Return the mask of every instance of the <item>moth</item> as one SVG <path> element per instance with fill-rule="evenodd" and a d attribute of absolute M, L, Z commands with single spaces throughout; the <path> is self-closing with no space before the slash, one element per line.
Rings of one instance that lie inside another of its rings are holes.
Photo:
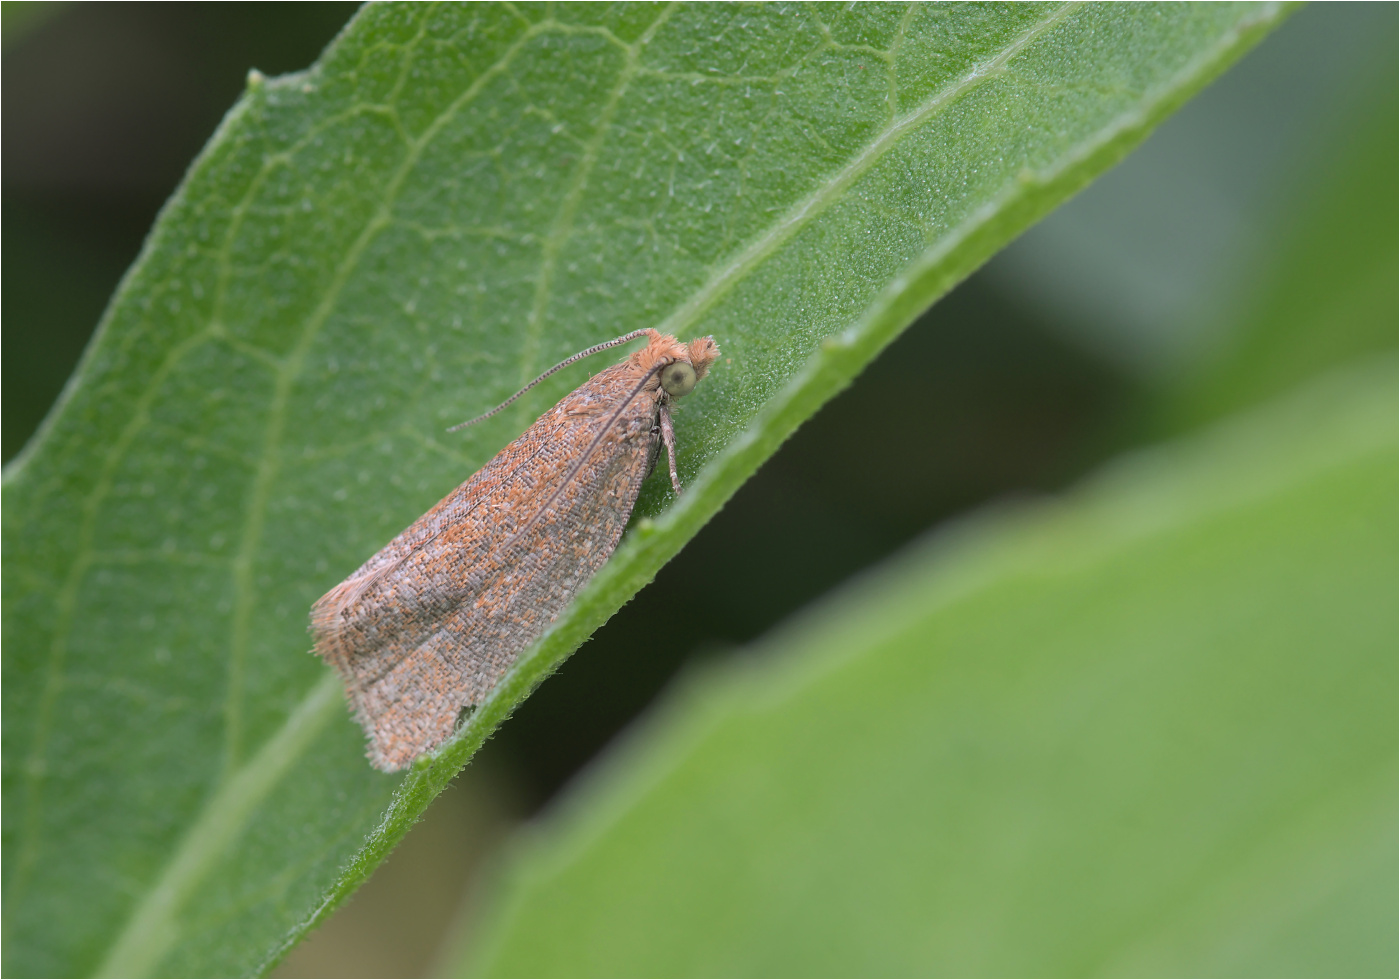
<path fill-rule="evenodd" d="M 672 485 L 680 493 L 670 404 L 693 389 L 718 357 L 719 348 L 710 336 L 686 343 L 647 328 L 589 348 L 551 368 L 498 407 L 463 426 L 494 415 L 553 373 L 589 355 L 646 336 L 647 346 L 581 384 L 467 480 L 313 605 L 310 618 L 316 653 L 338 670 L 354 715 L 367 734 L 370 763 L 385 772 L 401 769 L 451 736 L 462 709 L 481 703 L 520 654 L 545 631 L 615 549 L 644 482 L 665 446 Z"/>

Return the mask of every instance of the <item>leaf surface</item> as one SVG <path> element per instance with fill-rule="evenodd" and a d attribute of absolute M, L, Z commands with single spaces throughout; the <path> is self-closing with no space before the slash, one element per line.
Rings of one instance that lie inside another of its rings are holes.
<path fill-rule="evenodd" d="M 162 215 L 56 411 L 6 475 L 4 493 L 4 940 L 9 973 L 227 974 L 259 971 L 364 878 L 512 706 L 652 576 L 798 424 L 857 373 L 912 318 L 1011 237 L 1116 160 L 1281 17 L 1277 5 L 934 7 L 369 5 L 308 73 L 251 83 Z M 684 499 L 652 481 L 619 553 L 449 745 L 404 778 L 371 772 L 329 672 L 306 652 L 305 613 L 311 602 L 470 473 L 586 374 L 565 371 L 490 423 L 450 437 L 442 429 L 491 405 L 566 354 L 640 326 L 716 336 L 726 355 L 678 416 Z"/>

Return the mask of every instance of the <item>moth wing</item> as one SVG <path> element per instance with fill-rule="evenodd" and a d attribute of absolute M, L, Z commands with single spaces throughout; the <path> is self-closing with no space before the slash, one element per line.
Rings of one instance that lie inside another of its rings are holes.
<path fill-rule="evenodd" d="M 417 613 L 425 595 L 421 576 L 413 574 L 413 560 L 445 535 L 456 538 L 455 545 L 473 552 L 483 549 L 472 546 L 473 532 L 491 531 L 491 525 L 473 518 L 525 476 L 539 449 L 530 438 L 533 429 L 498 454 L 469 479 L 453 491 L 313 605 L 311 619 L 317 653 L 338 666 L 357 654 L 363 655 L 376 636 L 396 633 L 394 619 Z M 471 587 L 470 576 L 464 583 Z M 358 631 L 363 637 L 350 636 Z"/>
<path fill-rule="evenodd" d="M 477 596 L 450 609 L 430 635 L 398 643 L 389 670 L 360 687 L 360 707 L 372 719 L 371 758 L 378 768 L 399 769 L 450 736 L 463 706 L 481 702 L 526 648 L 541 635 L 615 549 L 651 463 L 650 446 L 641 445 L 610 455 L 606 463 L 577 478 L 578 490 L 487 567 L 490 580 Z"/>
<path fill-rule="evenodd" d="M 549 511 L 534 521 L 540 500 L 549 496 L 577 461 L 576 454 L 597 432 L 602 407 L 616 407 L 617 368 L 592 378 L 346 580 L 326 594 L 312 610 L 317 652 L 339 669 L 356 715 L 370 737 L 370 758 L 378 768 L 397 770 L 450 735 L 462 707 L 480 701 L 524 648 L 542 632 L 615 548 L 652 460 L 654 399 L 639 396 Z M 518 529 L 530 525 L 514 542 Z"/>

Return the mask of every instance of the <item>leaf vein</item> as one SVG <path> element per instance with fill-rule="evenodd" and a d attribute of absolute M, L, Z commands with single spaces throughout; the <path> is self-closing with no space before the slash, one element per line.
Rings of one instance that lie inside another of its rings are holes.
<path fill-rule="evenodd" d="M 634 44 L 625 48 L 624 61 L 617 80 L 599 114 L 592 134 L 584 147 L 541 249 L 540 266 L 521 351 L 520 384 L 524 385 L 535 372 L 545 317 L 560 251 L 571 235 L 574 221 L 590 175 L 596 165 L 603 142 L 621 99 L 637 74 L 641 51 L 676 9 L 674 3 L 666 7 Z M 529 411 L 523 403 L 520 411 Z"/>
<path fill-rule="evenodd" d="M 773 253 L 840 198 L 841 194 L 874 164 L 904 136 L 954 99 L 1001 72 L 1011 60 L 1034 41 L 1063 21 L 1080 3 L 1061 4 L 1049 15 L 1031 25 L 1016 39 L 991 58 L 978 64 L 913 110 L 895 118 L 841 168 L 719 269 L 658 327 L 662 332 L 676 334 L 688 330 L 725 295 Z"/>

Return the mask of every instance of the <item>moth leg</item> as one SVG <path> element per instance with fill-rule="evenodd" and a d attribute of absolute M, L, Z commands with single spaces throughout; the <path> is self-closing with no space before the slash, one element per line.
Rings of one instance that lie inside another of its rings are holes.
<path fill-rule="evenodd" d="M 660 406 L 660 419 L 661 433 L 668 457 L 670 477 L 674 491 L 679 496 L 682 492 L 682 487 L 679 480 L 676 462 L 676 445 L 675 434 L 668 406 L 663 402 Z"/>
<path fill-rule="evenodd" d="M 654 471 L 661 452 L 660 425 L 659 418 L 651 427 L 649 431 L 650 442 L 644 479 L 649 478 Z"/>

